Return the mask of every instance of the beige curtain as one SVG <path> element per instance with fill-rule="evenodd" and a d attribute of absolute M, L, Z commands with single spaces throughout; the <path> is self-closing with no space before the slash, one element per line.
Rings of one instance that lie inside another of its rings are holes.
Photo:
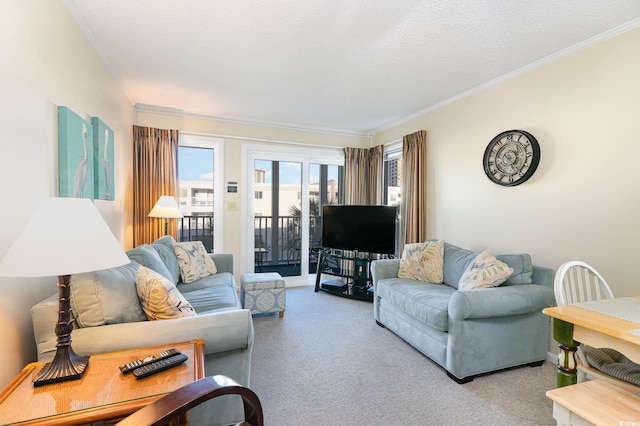
<path fill-rule="evenodd" d="M 405 244 L 425 241 L 427 237 L 426 222 L 426 139 L 426 131 L 422 130 L 403 137 L 403 164 L 402 168 L 403 174 L 401 206 L 401 216 L 400 248 Z"/>
<path fill-rule="evenodd" d="M 369 204 L 376 205 L 383 205 L 384 185 L 383 186 L 384 175 L 384 147 L 380 145 L 370 149 L 368 157 L 368 174 L 367 178 L 368 198 Z"/>
<path fill-rule="evenodd" d="M 133 126 L 134 158 L 133 184 L 134 246 L 151 242 L 164 235 L 164 219 L 158 218 L 149 218 L 148 214 L 162 194 L 177 197 L 177 165 L 178 131 Z M 168 233 L 176 238 L 176 221 L 169 219 Z"/>
<path fill-rule="evenodd" d="M 345 147 L 345 188 L 344 203 L 350 205 L 375 205 L 382 204 L 383 160 L 384 155 L 383 146 L 379 145 L 370 149 Z"/>

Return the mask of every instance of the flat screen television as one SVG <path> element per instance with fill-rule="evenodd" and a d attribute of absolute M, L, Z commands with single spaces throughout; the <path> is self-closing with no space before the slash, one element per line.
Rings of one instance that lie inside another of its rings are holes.
<path fill-rule="evenodd" d="M 322 248 L 328 248 L 349 250 L 381 254 L 395 254 L 396 207 L 392 206 L 364 205 L 324 205 L 322 209 Z"/>

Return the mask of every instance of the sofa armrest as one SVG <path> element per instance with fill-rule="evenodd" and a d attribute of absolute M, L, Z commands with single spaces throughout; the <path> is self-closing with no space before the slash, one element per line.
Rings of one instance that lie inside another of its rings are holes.
<path fill-rule="evenodd" d="M 195 316 L 165 320 L 135 322 L 74 329 L 72 333 L 72 346 L 75 352 L 82 355 L 90 355 L 179 342 L 202 338 L 205 342 L 205 355 L 236 350 L 251 350 L 254 336 L 253 325 L 250 311 L 242 309 L 200 314 Z M 38 360 L 47 361 L 53 358 L 56 350 L 56 337 L 38 343 Z"/>
<path fill-rule="evenodd" d="M 209 253 L 210 257 L 214 260 L 218 272 L 228 272 L 232 274 L 234 273 L 234 261 L 233 254 L 229 253 Z"/>
<path fill-rule="evenodd" d="M 378 259 L 371 262 L 371 273 L 374 287 L 376 286 L 378 281 L 383 279 L 390 278 L 397 278 L 399 269 L 400 261 L 399 259 Z"/>
<path fill-rule="evenodd" d="M 544 286 L 533 284 L 517 285 L 493 288 L 487 288 L 463 291 L 457 291 L 451 296 L 448 307 L 449 317 L 454 320 L 506 317 L 516 315 L 526 314 L 539 311 L 554 304 L 554 294 L 552 290 Z"/>

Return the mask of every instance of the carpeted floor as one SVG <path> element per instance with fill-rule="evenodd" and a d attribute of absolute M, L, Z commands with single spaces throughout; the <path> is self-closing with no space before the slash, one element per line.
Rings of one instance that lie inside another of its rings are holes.
<path fill-rule="evenodd" d="M 523 367 L 476 378 L 468 384 L 459 385 L 447 377 L 444 370 L 385 328 L 378 327 L 373 318 L 371 303 L 337 297 L 321 292 L 315 293 L 313 287 L 287 288 L 287 309 L 283 320 L 276 315 L 254 316 L 255 338 L 252 360 L 251 387 L 259 396 L 263 405 L 266 425 L 551 425 L 555 424 L 552 414 L 552 403 L 545 396 L 546 391 L 555 387 L 555 366 L 548 362 L 537 368 Z"/>

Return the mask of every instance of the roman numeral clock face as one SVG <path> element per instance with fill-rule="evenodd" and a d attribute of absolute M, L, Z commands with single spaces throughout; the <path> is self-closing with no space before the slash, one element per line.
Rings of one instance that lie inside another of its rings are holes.
<path fill-rule="evenodd" d="M 504 186 L 516 186 L 528 180 L 534 173 L 539 163 L 540 157 L 540 150 L 538 142 L 530 133 L 520 130 L 510 130 L 501 133 L 494 138 L 488 145 L 484 153 L 483 162 L 484 169 L 488 178 L 495 183 Z"/>

